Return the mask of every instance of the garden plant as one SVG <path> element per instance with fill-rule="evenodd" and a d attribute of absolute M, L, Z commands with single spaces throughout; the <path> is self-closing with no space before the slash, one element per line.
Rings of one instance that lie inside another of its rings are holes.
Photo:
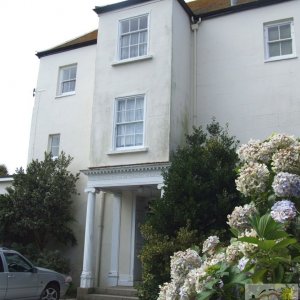
<path fill-rule="evenodd" d="M 233 236 L 228 245 L 222 243 L 217 235 L 211 235 L 204 241 L 201 252 L 196 248 L 190 248 L 184 251 L 175 252 L 171 259 L 171 280 L 160 286 L 159 300 L 174 300 L 195 299 L 199 300 L 214 299 L 244 299 L 244 288 L 246 283 L 294 283 L 298 284 L 300 276 L 300 246 L 298 242 L 299 228 L 300 182 L 300 141 L 294 137 L 282 134 L 275 134 L 263 141 L 250 140 L 248 144 L 242 145 L 237 152 L 241 161 L 236 182 L 237 189 L 248 199 L 248 203 L 242 206 L 237 206 L 228 216 L 227 223 Z"/>

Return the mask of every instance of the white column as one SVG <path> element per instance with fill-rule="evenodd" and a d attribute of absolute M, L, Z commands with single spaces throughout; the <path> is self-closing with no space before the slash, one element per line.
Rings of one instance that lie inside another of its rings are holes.
<path fill-rule="evenodd" d="M 161 199 L 163 197 L 164 193 L 164 186 L 166 186 L 162 183 L 161 183 L 157 185 L 157 187 L 161 192 Z"/>
<path fill-rule="evenodd" d="M 94 234 L 93 230 L 94 226 L 94 217 L 96 193 L 96 188 L 89 188 L 84 191 L 88 194 L 87 206 L 86 219 L 85 236 L 84 249 L 83 268 L 81 276 L 81 280 L 80 287 L 83 288 L 88 288 L 93 287 L 94 281 L 94 276 L 92 268 L 93 264 L 93 246 Z"/>
<path fill-rule="evenodd" d="M 119 194 L 114 194 L 113 207 L 112 231 L 111 253 L 111 256 L 110 271 L 108 275 L 108 282 L 109 286 L 117 286 L 118 284 L 119 272 L 119 258 L 120 240 L 120 236 L 121 214 L 121 195 Z"/>

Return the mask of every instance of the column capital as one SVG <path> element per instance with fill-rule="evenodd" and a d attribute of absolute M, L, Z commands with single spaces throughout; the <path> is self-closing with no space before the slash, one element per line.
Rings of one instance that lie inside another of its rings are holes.
<path fill-rule="evenodd" d="M 85 191 L 85 193 L 98 193 L 98 190 L 95 188 L 87 188 L 83 191 Z"/>

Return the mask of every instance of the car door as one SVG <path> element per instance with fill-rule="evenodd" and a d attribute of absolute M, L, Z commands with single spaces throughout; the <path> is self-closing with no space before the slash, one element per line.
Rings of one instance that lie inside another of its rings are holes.
<path fill-rule="evenodd" d="M 7 251 L 9 252 L 4 252 L 4 255 L 6 262 L 8 270 L 7 281 L 7 290 L 5 299 L 9 300 L 24 299 L 29 298 L 36 297 L 38 288 L 37 286 L 38 282 L 37 277 L 37 273 L 33 271 L 33 266 L 26 260 L 22 256 L 17 253 Z"/>
<path fill-rule="evenodd" d="M 0 252 L 0 300 L 4 300 L 5 298 L 6 291 L 7 287 L 7 272 L 4 272 L 4 268 L 3 259 Z"/>

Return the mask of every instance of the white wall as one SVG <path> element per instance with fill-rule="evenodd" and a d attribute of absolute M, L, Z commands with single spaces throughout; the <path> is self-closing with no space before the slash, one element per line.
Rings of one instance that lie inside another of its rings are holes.
<path fill-rule="evenodd" d="M 96 45 L 85 47 L 48 56 L 41 58 L 36 92 L 35 105 L 33 111 L 29 149 L 29 162 L 33 159 L 43 159 L 44 153 L 48 148 L 48 140 L 49 134 L 60 134 L 60 150 L 72 156 L 74 159 L 71 164 L 70 171 L 76 173 L 83 169 L 89 168 L 90 139 L 90 135 L 94 81 L 94 76 L 96 49 Z M 74 217 L 75 221 L 72 226 L 79 245 L 67 251 L 67 256 L 69 256 L 71 261 L 72 274 L 75 284 L 79 284 L 79 279 L 82 269 L 83 246 L 87 195 L 83 192 L 87 184 L 87 179 L 85 175 L 81 174 L 80 179 L 77 185 L 77 189 L 80 195 L 74 197 Z M 56 93 L 58 80 L 59 67 L 77 63 L 77 68 L 76 91 L 75 95 L 63 97 L 56 97 Z"/>
<path fill-rule="evenodd" d="M 213 116 L 224 125 L 228 121 L 231 132 L 243 142 L 247 141 L 251 138 L 264 138 L 274 132 L 283 132 L 300 136 L 300 74 L 299 70 L 300 64 L 299 58 L 264 63 L 264 54 L 263 23 L 293 17 L 295 26 L 296 46 L 298 54 L 300 53 L 300 0 L 294 0 L 224 16 L 203 21 L 198 32 L 198 119 L 201 124 L 207 124 Z"/>
<path fill-rule="evenodd" d="M 192 78 L 192 69 L 193 51 L 192 46 L 193 44 L 190 18 L 180 5 L 177 0 L 173 0 L 172 19 L 172 79 L 171 84 L 172 84 L 171 107 L 171 120 L 170 124 L 171 132 L 170 144 L 171 150 L 176 150 L 177 147 L 185 142 L 185 136 L 188 132 L 192 118 L 193 111 L 192 110 L 192 87 L 193 83 Z"/>
<path fill-rule="evenodd" d="M 1 194 L 5 194 L 7 193 L 6 188 L 11 186 L 13 181 L 12 177 L 2 177 L 4 178 L 0 178 L 0 196 Z"/>
<path fill-rule="evenodd" d="M 151 162 L 168 161 L 169 157 L 169 136 L 171 73 L 171 41 L 172 27 L 171 10 L 172 0 L 151 1 L 134 6 L 101 14 L 99 21 L 99 31 L 97 53 L 95 94 L 94 99 L 91 150 L 91 158 L 92 166 L 116 165 Z M 114 106 L 116 97 L 134 95 L 145 94 L 145 147 L 149 147 L 147 152 L 110 155 L 113 149 Z M 118 34 L 118 27 L 120 19 L 138 16 L 144 14 L 149 14 L 149 32 L 150 36 L 149 47 L 149 54 L 154 55 L 152 59 L 119 65 L 112 65 L 117 60 Z"/>

